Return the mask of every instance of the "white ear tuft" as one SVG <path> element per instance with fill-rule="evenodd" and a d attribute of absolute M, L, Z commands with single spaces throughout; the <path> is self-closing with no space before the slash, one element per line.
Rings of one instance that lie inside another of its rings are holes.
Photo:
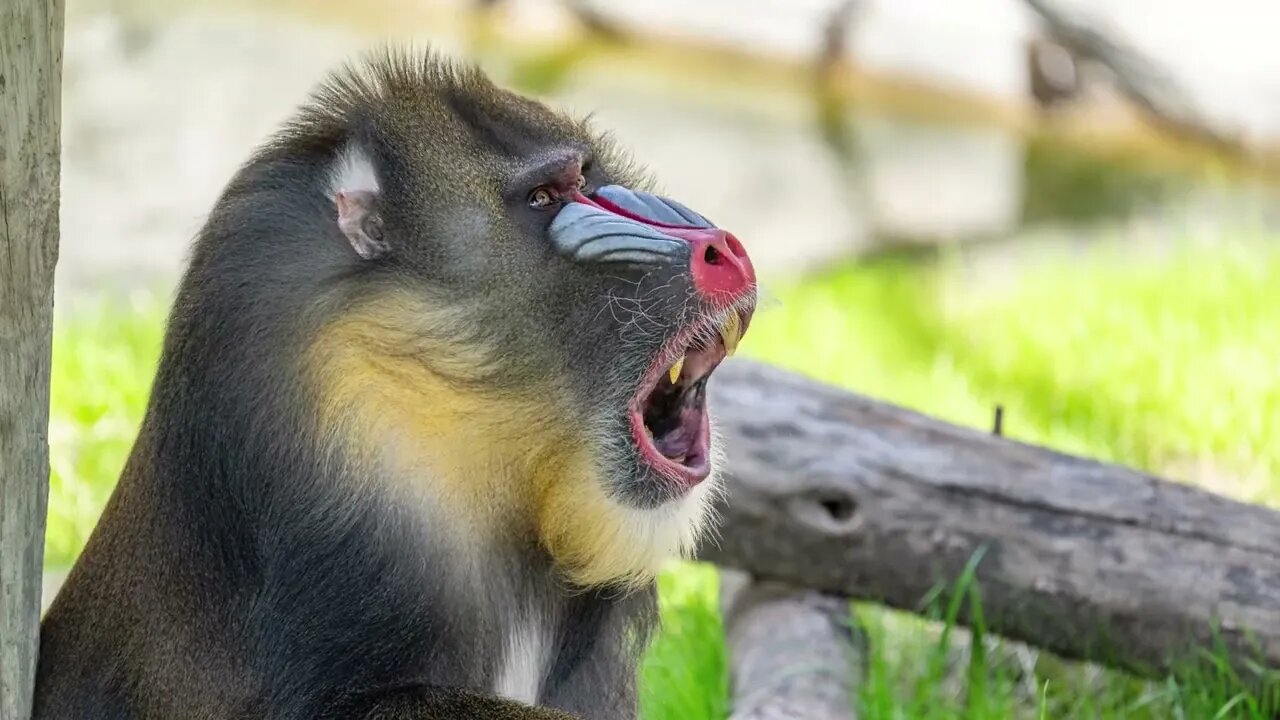
<path fill-rule="evenodd" d="M 364 150 L 354 145 L 348 145 L 339 152 L 331 172 L 330 187 L 330 195 L 335 198 L 339 192 L 360 192 L 376 194 L 381 190 L 372 160 Z"/>
<path fill-rule="evenodd" d="M 338 226 L 354 250 L 363 260 L 374 260 L 387 253 L 389 249 L 384 237 L 382 219 L 379 209 L 379 186 L 372 161 L 362 149 L 352 145 L 339 152 L 331 172 L 329 189 L 330 197 L 337 209 Z"/>

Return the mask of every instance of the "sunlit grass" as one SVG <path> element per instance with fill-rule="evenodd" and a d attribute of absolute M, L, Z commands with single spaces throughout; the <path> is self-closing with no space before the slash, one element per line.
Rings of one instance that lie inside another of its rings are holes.
<path fill-rule="evenodd" d="M 924 612 L 927 622 L 915 616 L 858 603 L 853 615 L 867 634 L 870 650 L 857 704 L 863 720 L 1046 720 L 1050 718 L 1117 720 L 1273 720 L 1280 709 L 1280 696 L 1275 692 L 1280 676 L 1274 673 L 1259 679 L 1274 688 L 1267 695 L 1248 688 L 1221 655 L 1210 651 L 1183 664 L 1184 671 L 1160 681 L 1146 681 L 1095 666 L 1066 662 L 1051 655 L 989 635 L 981 619 L 981 591 L 968 569 L 953 585 L 947 604 L 931 603 Z M 967 631 L 954 627 L 960 605 L 966 605 L 974 621 Z"/>
<path fill-rule="evenodd" d="M 651 645 L 641 672 L 642 714 L 648 720 L 722 720 L 728 714 L 728 664 L 718 603 L 719 582 L 715 568 L 700 564 L 680 564 L 666 571 L 658 580 L 663 631 Z"/>
<path fill-rule="evenodd" d="M 79 306 L 72 313 L 57 315 L 54 331 L 50 422 L 51 470 L 48 524 L 46 539 L 46 565 L 57 567 L 69 565 L 79 552 L 109 496 L 130 449 L 145 408 L 161 345 L 166 300 L 162 295 L 142 293 L 126 299 Z"/>
<path fill-rule="evenodd" d="M 1132 264 L 1100 258 L 1062 259 L 1033 269 L 1006 291 L 953 295 L 941 310 L 944 344 L 976 386 L 984 388 L 992 399 L 1008 402 L 1015 411 L 1014 431 L 1028 438 L 1072 443 L 1092 455 L 1156 470 L 1169 469 L 1255 500 L 1278 500 L 1280 465 L 1280 331 L 1280 249 L 1273 243 L 1190 250 L 1153 262 Z"/>
<path fill-rule="evenodd" d="M 1238 244 L 1231 249 L 1190 249 L 1133 266 L 1105 256 L 1050 258 L 1013 278 L 967 277 L 946 262 L 925 267 L 892 260 L 839 268 L 800 284 L 771 288 L 776 301 L 760 312 L 742 346 L 745 354 L 965 425 L 988 427 L 996 404 L 1006 406 L 1006 432 L 1019 439 L 1163 472 L 1262 502 L 1280 500 L 1280 449 L 1272 441 L 1280 435 L 1280 247 Z M 1082 667 L 980 636 L 972 645 L 982 651 L 955 653 L 944 607 L 932 622 L 859 604 L 855 614 L 873 640 L 858 703 L 865 720 L 991 720 L 1007 718 L 1270 718 L 1276 707 L 1239 691 L 1225 670 L 1204 669 L 1156 684 Z M 146 402 L 161 338 L 166 298 L 155 294 L 124 303 L 105 303 L 61 315 L 55 326 L 52 420 L 53 466 L 47 553 L 49 566 L 67 565 L 81 548 L 123 465 Z M 664 631 L 649 651 L 642 671 L 642 704 L 646 720 L 696 720 L 727 716 L 727 668 L 714 571 L 703 566 L 673 566 L 660 580 Z"/>
<path fill-rule="evenodd" d="M 1005 431 L 1010 437 L 1216 485 L 1215 489 L 1258 501 L 1280 500 L 1280 464 L 1280 330 L 1280 246 L 1241 242 L 1225 247 L 1195 247 L 1140 262 L 1118 255 L 1048 256 L 1011 278 L 972 277 L 957 283 L 958 270 L 944 262 L 927 269 L 891 261 L 836 270 L 814 281 L 776 289 L 775 309 L 760 314 L 743 346 L 748 355 L 962 424 L 989 428 L 997 403 L 1006 407 Z"/>

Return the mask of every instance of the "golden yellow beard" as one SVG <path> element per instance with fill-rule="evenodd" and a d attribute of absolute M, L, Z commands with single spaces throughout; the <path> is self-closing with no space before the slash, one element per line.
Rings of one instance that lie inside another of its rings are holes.
<path fill-rule="evenodd" d="M 551 485 L 538 507 L 541 540 L 572 581 L 585 586 L 607 585 L 636 586 L 650 582 L 668 560 L 691 556 L 705 527 L 709 513 L 709 500 L 718 479 L 710 478 L 691 490 L 681 500 L 669 502 L 660 507 L 644 509 L 624 506 L 609 498 L 600 482 L 588 475 L 586 482 L 562 482 Z"/>
<path fill-rule="evenodd" d="M 391 292 L 330 322 L 317 334 L 306 355 L 306 369 L 316 395 L 320 434 L 334 442 L 371 478 L 391 476 L 391 486 L 364 488 L 371 492 L 391 492 L 410 501 L 425 499 L 431 518 L 464 555 L 478 561 L 493 542 L 526 537 L 543 545 L 567 580 L 582 586 L 641 584 L 650 581 L 667 560 L 689 555 L 704 527 L 716 478 L 709 479 L 678 500 L 650 510 L 628 507 L 611 498 L 592 440 L 565 409 L 567 394 L 545 386 L 520 392 L 496 392 L 460 380 L 476 380 L 493 360 L 481 350 L 436 342 L 431 337 L 450 337 L 446 329 L 468 321 L 458 312 L 429 307 L 416 298 Z"/>

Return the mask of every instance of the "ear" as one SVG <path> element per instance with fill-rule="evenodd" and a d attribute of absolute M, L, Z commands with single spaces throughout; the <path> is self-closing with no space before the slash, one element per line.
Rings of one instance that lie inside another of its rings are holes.
<path fill-rule="evenodd" d="M 338 226 L 356 253 L 365 260 L 373 260 L 386 254 L 389 249 L 384 237 L 382 219 L 378 207 L 381 195 L 374 166 L 368 155 L 359 147 L 349 147 L 340 152 L 335 162 L 330 185 L 333 200 L 337 208 Z"/>

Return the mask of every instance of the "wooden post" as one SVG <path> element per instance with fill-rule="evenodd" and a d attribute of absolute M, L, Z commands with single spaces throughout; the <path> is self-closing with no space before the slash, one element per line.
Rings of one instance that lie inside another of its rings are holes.
<path fill-rule="evenodd" d="M 26 720 L 30 717 L 37 655 L 41 581 L 49 470 L 48 433 L 53 289 L 59 234 L 60 129 L 64 0 L 1 0 L 0 5 L 0 720 Z"/>

